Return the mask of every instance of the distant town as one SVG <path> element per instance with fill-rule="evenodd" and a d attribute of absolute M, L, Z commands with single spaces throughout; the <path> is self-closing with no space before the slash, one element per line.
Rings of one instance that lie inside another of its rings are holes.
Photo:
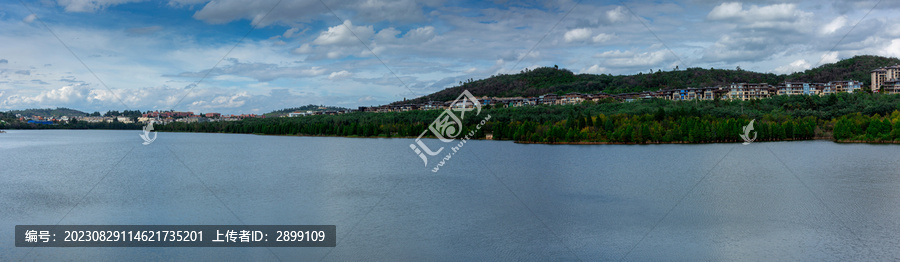
<path fill-rule="evenodd" d="M 598 102 L 604 100 L 611 100 L 628 102 L 640 99 L 661 99 L 677 101 L 692 100 L 710 100 L 719 99 L 744 101 L 758 99 L 763 99 L 778 95 L 815 95 L 822 96 L 837 93 L 854 93 L 862 90 L 862 82 L 853 80 L 844 80 L 825 83 L 785 82 L 775 86 L 764 83 L 733 83 L 727 86 L 659 90 L 634 93 L 613 94 L 597 93 L 593 94 L 571 93 L 560 95 L 551 93 L 536 97 L 479 97 L 477 102 L 484 106 L 491 105 L 495 106 L 510 107 L 542 105 L 565 105 L 578 104 L 587 101 Z M 870 90 L 874 93 L 896 94 L 900 93 L 900 65 L 879 68 L 871 71 L 871 80 Z M 453 105 L 453 101 L 430 101 L 420 104 L 385 105 L 370 107 L 359 107 L 358 111 L 367 112 L 400 112 L 414 110 L 444 109 L 454 107 L 473 107 L 474 103 L 460 104 Z"/>
<path fill-rule="evenodd" d="M 27 121 L 28 123 L 43 124 L 68 123 L 72 121 L 80 121 L 90 123 L 112 123 L 116 122 L 128 124 L 137 123 L 147 123 L 152 120 L 162 124 L 174 122 L 196 123 L 201 122 L 234 121 L 238 121 L 247 118 L 265 118 L 265 116 L 253 114 L 229 115 L 223 115 L 219 113 L 207 113 L 200 115 L 190 112 L 166 111 L 156 111 L 142 114 L 142 117 L 112 116 L 68 116 L 54 117 L 32 116 L 24 116 L 20 114 L 15 114 L 19 121 Z"/>

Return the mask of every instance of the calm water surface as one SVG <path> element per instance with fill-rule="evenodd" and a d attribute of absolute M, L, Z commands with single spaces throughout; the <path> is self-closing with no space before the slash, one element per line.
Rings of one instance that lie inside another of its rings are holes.
<path fill-rule="evenodd" d="M 524 145 L 501 141 L 471 141 L 446 165 L 433 174 L 408 147 L 412 140 L 315 137 L 291 137 L 219 134 L 159 133 L 156 142 L 144 147 L 137 131 L 12 130 L 0 135 L 0 260 L 79 260 L 83 261 L 162 260 L 283 260 L 353 261 L 358 260 L 533 260 L 632 261 L 709 260 L 798 261 L 900 260 L 900 145 L 838 144 L 826 141 L 685 145 Z M 64 225 L 90 224 L 237 225 L 246 224 L 337 225 L 337 248 L 15 248 L 14 225 L 58 223 Z"/>

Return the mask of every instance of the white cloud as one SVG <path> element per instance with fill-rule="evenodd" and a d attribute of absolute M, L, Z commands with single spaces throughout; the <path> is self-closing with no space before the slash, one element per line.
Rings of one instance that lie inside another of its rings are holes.
<path fill-rule="evenodd" d="M 313 49 L 309 43 L 304 43 L 304 44 L 297 48 L 292 51 L 293 53 L 298 54 L 305 54 L 312 53 L 313 51 Z"/>
<path fill-rule="evenodd" d="M 433 1 L 399 0 L 365 0 L 355 3 L 348 3 L 351 5 L 344 5 L 345 8 L 350 8 L 355 10 L 360 18 L 371 21 L 385 20 L 392 21 L 421 21 L 423 18 L 422 7 L 419 5 L 432 5 L 428 2 L 436 2 Z"/>
<path fill-rule="evenodd" d="M 341 13 L 341 11 L 349 11 L 353 13 L 356 20 L 373 23 L 384 21 L 407 22 L 424 21 L 424 15 L 422 9 L 427 6 L 435 7 L 440 1 L 386 0 L 357 0 L 326 2 L 329 8 L 325 8 L 322 2 L 316 1 L 294 1 L 260 0 L 253 1 L 239 0 L 218 0 L 208 2 L 198 11 L 194 14 L 194 18 L 213 24 L 223 24 L 242 19 L 250 20 L 253 25 L 267 26 L 273 24 L 293 25 L 299 23 L 308 24 L 323 15 L 328 16 L 333 16 L 328 9 Z M 186 0 L 177 0 L 177 3 L 170 2 L 170 6 L 180 6 L 197 4 L 202 2 Z M 188 4 L 179 4 L 183 2 Z"/>
<path fill-rule="evenodd" d="M 573 42 L 577 42 L 584 41 L 590 38 L 592 34 L 592 30 L 589 28 L 579 28 L 567 31 L 564 35 L 564 41 L 568 43 Z"/>
<path fill-rule="evenodd" d="M 285 31 L 282 35 L 285 38 L 290 38 L 294 36 L 294 34 L 298 32 L 299 30 L 299 28 L 293 27 Z"/>
<path fill-rule="evenodd" d="M 0 108 L 16 108 L 39 107 L 53 107 L 69 105 L 80 105 L 84 103 L 93 104 L 102 104 L 111 106 L 119 103 L 113 94 L 105 90 L 93 89 L 87 85 L 82 84 L 72 85 L 63 86 L 57 89 L 42 91 L 35 95 L 19 94 L 12 94 L 0 103 Z M 115 106 L 116 109 L 122 106 Z"/>
<path fill-rule="evenodd" d="M 629 15 L 627 14 L 625 9 L 621 6 L 618 6 L 614 9 L 610 10 L 606 12 L 607 19 L 611 22 L 622 22 L 627 20 Z"/>
<path fill-rule="evenodd" d="M 596 64 L 593 65 L 587 68 L 583 68 L 580 72 L 580 73 L 591 74 L 602 74 L 606 72 L 608 70 L 607 69 Z"/>
<path fill-rule="evenodd" d="M 707 18 L 715 20 L 732 18 L 735 17 L 739 17 L 743 11 L 742 3 L 738 2 L 730 2 L 726 3 L 723 3 L 717 6 L 708 14 Z"/>
<path fill-rule="evenodd" d="M 185 89 L 165 86 L 124 89 L 111 89 L 120 98 L 115 97 L 111 91 L 101 88 L 91 87 L 85 84 L 65 86 L 32 94 L 25 94 L 26 90 L 12 90 L 13 93 L 3 98 L 4 92 L 0 92 L 0 109 L 13 109 L 59 107 L 66 107 L 84 111 L 104 111 L 112 109 L 166 110 L 173 109 L 183 96 L 184 100 L 174 109 L 198 112 L 216 112 L 229 114 L 250 113 L 262 113 L 279 108 L 289 107 L 313 103 L 320 104 L 324 103 L 323 98 L 315 93 L 274 88 L 269 89 L 268 93 L 252 93 L 241 88 L 222 88 L 201 86 L 189 92 Z M 124 101 L 125 105 L 119 102 L 119 98 Z M 330 100 L 329 104 L 334 104 L 334 100 Z M 358 97 L 357 93 L 354 98 Z"/>
<path fill-rule="evenodd" d="M 774 29 L 804 31 L 809 27 L 813 13 L 800 10 L 795 4 L 776 4 L 764 6 L 751 5 L 745 9 L 742 3 L 738 2 L 721 3 L 708 13 L 707 18 L 711 20 L 721 20 L 734 22 L 740 27 L 754 29 Z"/>
<path fill-rule="evenodd" d="M 251 96 L 246 92 L 242 92 L 232 95 L 222 95 L 214 96 L 211 100 L 207 101 L 202 100 L 193 102 L 190 107 L 193 109 L 212 110 L 217 110 L 229 108 L 237 108 L 245 105 L 247 101 Z"/>
<path fill-rule="evenodd" d="M 653 67 L 663 66 L 668 67 L 668 65 L 662 65 L 667 61 L 672 60 L 670 53 L 665 50 L 660 50 L 637 53 L 633 51 L 625 51 L 616 50 L 612 51 L 608 51 L 595 55 L 594 57 L 603 59 L 604 65 L 620 67 L 644 67 L 648 66 Z"/>
<path fill-rule="evenodd" d="M 402 32 L 392 27 L 388 27 L 379 31 L 374 37 L 375 42 L 379 44 L 388 44 L 397 43 L 399 38 L 397 36 L 401 34 Z"/>
<path fill-rule="evenodd" d="M 57 3 L 65 8 L 65 11 L 70 12 L 94 12 L 105 8 L 110 6 L 133 2 L 140 2 L 144 0 L 57 0 Z"/>
<path fill-rule="evenodd" d="M 245 77 L 262 82 L 267 82 L 282 78 L 298 78 L 318 76 L 323 74 L 328 70 L 318 66 L 307 67 L 303 66 L 282 66 L 275 64 L 256 62 L 241 62 L 236 59 L 225 59 L 232 64 L 224 65 L 211 69 L 193 72 L 184 72 L 174 75 L 163 75 L 170 77 L 181 77 L 194 78 L 198 79 L 205 76 L 214 77 L 219 80 L 246 81 L 246 79 L 237 78 L 233 78 L 234 76 L 241 77 Z"/>
<path fill-rule="evenodd" d="M 761 6 L 751 5 L 747 10 L 743 9 L 743 4 L 739 2 L 731 2 L 729 3 L 723 3 L 717 6 L 708 14 L 708 18 L 713 20 L 738 19 L 746 21 L 753 20 L 790 20 L 795 18 L 797 10 L 795 4 L 776 4 L 765 6 Z"/>
<path fill-rule="evenodd" d="M 427 27 L 422 27 L 411 30 L 406 33 L 403 37 L 413 43 L 419 43 L 427 41 L 432 39 L 435 35 L 435 28 L 432 26 L 425 26 Z"/>
<path fill-rule="evenodd" d="M 358 103 L 374 101 L 375 99 L 374 97 L 370 96 L 363 96 L 357 100 Z"/>
<path fill-rule="evenodd" d="M 725 62 L 729 62 L 755 60 L 761 60 L 766 59 L 778 51 L 774 44 L 776 39 L 763 36 L 738 36 L 734 37 L 730 35 L 724 35 L 711 46 L 705 49 L 703 53 L 703 59 L 708 61 Z"/>
<path fill-rule="evenodd" d="M 375 34 L 372 26 L 356 26 L 355 28 L 350 20 L 346 20 L 343 24 L 331 27 L 329 27 L 327 31 L 321 33 L 313 42 L 314 44 L 319 45 L 359 45 L 359 39 L 368 39 Z"/>
<path fill-rule="evenodd" d="M 614 35 L 607 34 L 603 33 L 599 33 L 599 34 L 593 37 L 592 40 L 595 43 L 599 43 L 606 42 L 613 39 L 614 37 Z"/>
<path fill-rule="evenodd" d="M 821 57 L 821 64 L 826 64 L 835 63 L 839 61 L 838 56 L 838 52 L 830 52 L 823 54 Z"/>
<path fill-rule="evenodd" d="M 345 70 L 341 70 L 343 71 L 333 72 L 328 76 L 328 79 L 332 80 L 339 79 L 347 78 L 351 76 L 352 74 L 349 72 Z"/>
<path fill-rule="evenodd" d="M 883 53 L 881 54 L 893 57 L 900 57 L 900 39 L 893 39 L 887 47 L 883 49 Z"/>
<path fill-rule="evenodd" d="M 30 23 L 34 21 L 37 18 L 35 14 L 29 14 L 29 15 L 25 17 L 22 21 L 26 23 Z"/>
<path fill-rule="evenodd" d="M 787 65 L 781 66 L 776 68 L 771 72 L 778 74 L 788 74 L 792 73 L 806 70 L 811 68 L 811 65 L 804 59 L 799 59 Z"/>
<path fill-rule="evenodd" d="M 820 33 L 823 34 L 832 34 L 834 33 L 845 26 L 847 22 L 847 20 L 846 16 L 840 16 L 836 18 L 831 22 L 825 25 L 820 29 Z"/>

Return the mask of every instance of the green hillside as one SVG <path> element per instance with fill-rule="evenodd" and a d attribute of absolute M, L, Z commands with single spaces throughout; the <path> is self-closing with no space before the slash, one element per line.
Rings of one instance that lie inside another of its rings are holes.
<path fill-rule="evenodd" d="M 553 67 L 545 67 L 523 71 L 517 74 L 506 74 L 493 76 L 482 80 L 469 80 L 458 85 L 429 95 L 406 101 L 398 101 L 393 104 L 410 103 L 419 103 L 431 100 L 440 101 L 454 100 L 464 90 L 468 90 L 476 96 L 494 96 L 501 97 L 524 96 L 537 96 L 548 93 L 560 94 L 570 92 L 593 93 L 601 92 L 615 94 L 675 88 L 700 87 L 722 85 L 739 82 L 776 84 L 785 81 L 823 82 L 839 80 L 857 80 L 868 86 L 870 71 L 876 68 L 900 63 L 900 59 L 866 55 L 843 60 L 836 63 L 823 65 L 816 68 L 788 75 L 778 75 L 771 73 L 761 73 L 737 69 L 691 68 L 667 71 L 654 71 L 650 73 L 641 73 L 634 75 L 611 75 L 575 74 L 570 70 Z"/>
<path fill-rule="evenodd" d="M 334 111 L 347 110 L 347 108 L 330 106 L 318 105 L 309 104 L 304 106 L 292 108 L 288 108 L 277 110 L 264 114 L 267 117 L 276 117 L 285 116 L 292 112 L 298 111 L 302 112 L 309 111 Z"/>
<path fill-rule="evenodd" d="M 52 109 L 46 108 L 48 109 L 35 109 L 15 110 L 11 110 L 6 112 L 7 115 L 13 115 L 20 114 L 24 116 L 39 116 L 46 117 L 77 116 L 84 116 L 88 114 L 78 110 L 66 108 L 60 108 Z"/>
<path fill-rule="evenodd" d="M 900 59 L 867 55 L 863 55 L 844 60 L 831 64 L 827 64 L 802 72 L 798 72 L 787 76 L 787 80 L 791 81 L 812 82 L 825 82 L 837 80 L 855 80 L 863 82 L 864 86 L 869 86 L 871 76 L 870 71 L 877 68 L 893 65 L 900 64 Z"/>

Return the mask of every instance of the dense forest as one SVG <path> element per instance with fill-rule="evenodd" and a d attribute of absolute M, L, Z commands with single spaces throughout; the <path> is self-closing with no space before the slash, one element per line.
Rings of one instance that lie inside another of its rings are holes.
<path fill-rule="evenodd" d="M 497 75 L 481 80 L 467 80 L 454 87 L 415 99 L 395 102 L 394 104 L 419 103 L 430 101 L 452 101 L 465 89 L 478 96 L 515 97 L 513 96 L 534 97 L 549 93 L 563 94 L 570 92 L 615 94 L 681 88 L 715 86 L 741 82 L 777 84 L 784 81 L 825 82 L 841 80 L 855 80 L 863 82 L 863 86 L 868 86 L 871 70 L 881 67 L 900 64 L 900 59 L 876 56 L 864 55 L 821 66 L 808 70 L 788 75 L 778 75 L 770 73 L 759 73 L 739 69 L 690 68 L 680 69 L 674 68 L 665 70 L 658 69 L 633 75 L 611 75 L 575 74 L 571 71 L 555 67 L 544 67 L 531 70 L 524 70 L 517 74 L 505 74 Z"/>
<path fill-rule="evenodd" d="M 871 116 L 858 113 L 843 116 L 835 121 L 833 130 L 835 139 L 839 141 L 887 142 L 900 140 L 900 111 L 893 111 L 891 114 L 882 116 L 877 114 Z"/>
<path fill-rule="evenodd" d="M 897 141 L 900 137 L 900 95 L 884 95 L 865 93 L 840 93 L 824 96 L 777 96 L 770 99 L 746 101 L 673 101 L 654 99 L 625 103 L 615 102 L 601 103 L 587 102 L 577 105 L 484 108 L 479 116 L 463 118 L 465 130 L 475 130 L 475 125 L 486 115 L 491 114 L 491 120 L 475 134 L 475 138 L 482 138 L 492 133 L 493 139 L 545 143 L 610 142 L 614 143 L 741 142 L 742 128 L 753 119 L 758 141 L 790 140 L 834 137 L 837 141 Z M 343 136 L 358 137 L 417 137 L 443 111 L 429 110 L 387 113 L 353 113 L 337 115 L 321 115 L 287 118 L 248 119 L 236 122 L 174 123 L 157 126 L 157 130 L 184 132 L 213 132 L 281 135 Z"/>

